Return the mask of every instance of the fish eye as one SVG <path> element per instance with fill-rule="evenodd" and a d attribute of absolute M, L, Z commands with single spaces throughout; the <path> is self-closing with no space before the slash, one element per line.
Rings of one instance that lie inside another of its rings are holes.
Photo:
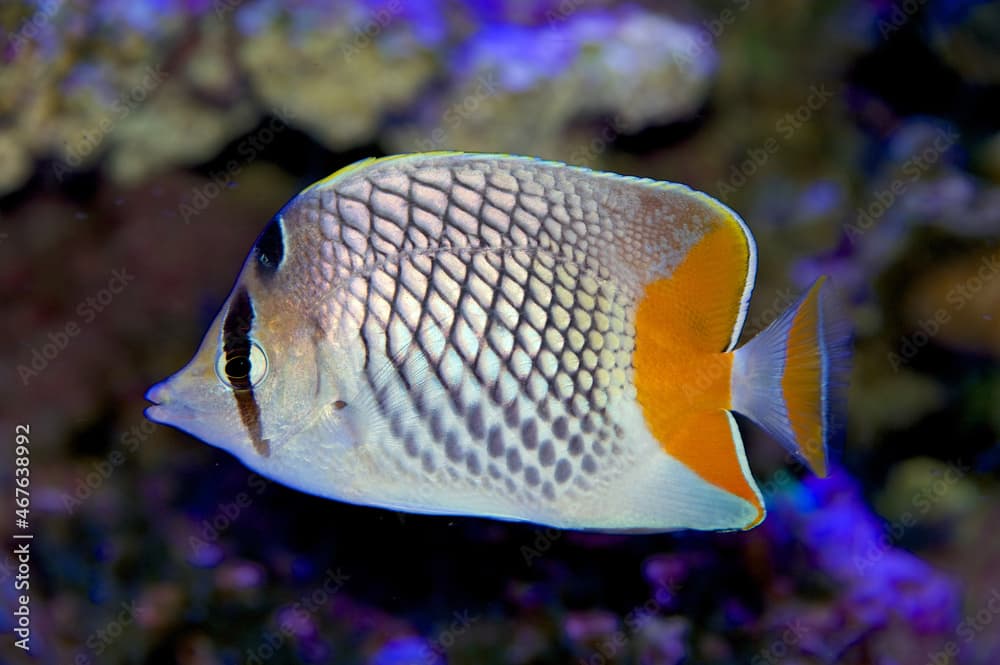
<path fill-rule="evenodd" d="M 268 371 L 268 361 L 266 353 L 257 343 L 250 341 L 248 349 L 233 353 L 220 353 L 217 360 L 216 369 L 219 379 L 229 387 L 238 390 L 248 390 L 260 384 L 266 376 Z"/>

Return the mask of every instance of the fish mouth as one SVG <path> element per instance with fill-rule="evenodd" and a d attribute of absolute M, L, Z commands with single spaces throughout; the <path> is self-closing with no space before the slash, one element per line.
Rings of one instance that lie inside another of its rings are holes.
<path fill-rule="evenodd" d="M 145 408 L 143 412 L 145 417 L 153 422 L 178 428 L 188 431 L 188 424 L 199 420 L 199 412 L 185 404 L 177 403 L 165 403 L 163 404 L 154 404 Z"/>
<path fill-rule="evenodd" d="M 176 421 L 176 417 L 175 410 L 172 405 L 155 403 L 145 408 L 143 413 L 146 418 L 156 423 L 169 425 Z"/>
<path fill-rule="evenodd" d="M 151 421 L 161 423 L 166 423 L 166 410 L 165 403 L 168 398 L 165 382 L 161 382 L 154 385 L 147 390 L 144 396 L 146 400 L 154 404 L 144 409 L 144 416 Z"/>
<path fill-rule="evenodd" d="M 154 422 L 169 425 L 173 425 L 197 418 L 198 412 L 186 403 L 175 401 L 168 380 L 153 385 L 145 394 L 145 399 L 153 404 L 145 408 L 144 413 L 145 417 Z"/>
<path fill-rule="evenodd" d="M 143 412 L 144 416 L 151 421 L 162 424 L 169 424 L 163 405 L 156 405 L 146 407 Z"/>

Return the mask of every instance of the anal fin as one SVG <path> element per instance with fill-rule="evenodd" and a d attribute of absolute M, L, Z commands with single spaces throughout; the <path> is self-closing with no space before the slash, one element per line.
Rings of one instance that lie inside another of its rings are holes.
<path fill-rule="evenodd" d="M 757 517 L 743 527 L 747 529 L 757 525 L 764 518 L 765 510 L 761 495 L 749 470 L 741 437 L 734 418 L 727 410 L 714 410 L 696 413 L 687 418 L 671 437 L 661 444 L 666 452 L 693 471 L 701 478 L 714 486 L 746 501 L 757 509 Z"/>

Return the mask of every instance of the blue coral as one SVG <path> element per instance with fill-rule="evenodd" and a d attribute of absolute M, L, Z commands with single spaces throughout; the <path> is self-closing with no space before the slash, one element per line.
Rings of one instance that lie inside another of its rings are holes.
<path fill-rule="evenodd" d="M 438 653 L 432 649 L 429 643 L 420 637 L 411 636 L 391 639 L 376 652 L 369 661 L 369 665 L 444 665 L 444 661 Z"/>
<path fill-rule="evenodd" d="M 958 584 L 948 576 L 912 554 L 897 547 L 891 525 L 884 524 L 865 503 L 857 483 L 841 470 L 824 479 L 810 478 L 778 498 L 769 529 L 780 529 L 786 523 L 808 548 L 819 567 L 842 592 L 850 612 L 871 627 L 886 626 L 894 617 L 905 621 L 920 633 L 942 633 L 954 628 L 960 617 L 960 596 Z"/>

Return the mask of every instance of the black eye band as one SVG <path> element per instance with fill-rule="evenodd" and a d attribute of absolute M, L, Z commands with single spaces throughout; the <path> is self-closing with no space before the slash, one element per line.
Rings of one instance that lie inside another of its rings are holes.
<path fill-rule="evenodd" d="M 240 288 L 231 304 L 223 326 L 223 349 L 226 359 L 225 369 L 228 379 L 236 390 L 250 390 L 252 386 L 250 380 L 250 353 L 251 343 L 249 335 L 253 323 L 254 313 L 250 298 L 245 288 Z"/>
<path fill-rule="evenodd" d="M 283 229 L 280 215 L 276 215 L 267 225 L 255 243 L 255 254 L 257 261 L 258 273 L 262 276 L 270 276 L 278 270 L 284 255 L 284 248 Z"/>
<path fill-rule="evenodd" d="M 258 454 L 269 456 L 269 442 L 262 438 L 259 406 L 256 400 L 250 378 L 252 367 L 250 359 L 251 346 L 250 333 L 254 318 L 254 310 L 249 294 L 245 288 L 240 288 L 233 299 L 223 325 L 223 352 L 225 356 L 225 371 L 228 379 L 234 390 L 234 394 L 242 421 Z"/>

